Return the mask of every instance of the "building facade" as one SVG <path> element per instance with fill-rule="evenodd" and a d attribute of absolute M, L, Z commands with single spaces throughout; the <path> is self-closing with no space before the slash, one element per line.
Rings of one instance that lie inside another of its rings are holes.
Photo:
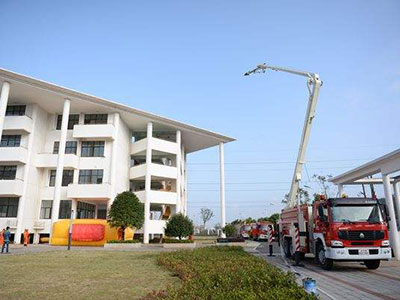
<path fill-rule="evenodd" d="M 0 103 L 0 228 L 11 227 L 13 241 L 20 244 L 22 232 L 27 228 L 32 234 L 33 242 L 38 244 L 40 237 L 50 237 L 53 223 L 61 219 L 78 218 L 82 219 L 105 218 L 114 198 L 118 193 L 129 190 L 136 194 L 145 207 L 145 220 L 143 228 L 139 230 L 146 244 L 152 234 L 163 234 L 166 222 L 170 216 L 178 212 L 187 214 L 187 155 L 193 152 L 219 145 L 221 166 L 221 224 L 225 224 L 223 144 L 234 140 L 225 136 L 99 98 L 81 93 L 8 71 L 0 69 L 0 84 L 1 88 Z"/>

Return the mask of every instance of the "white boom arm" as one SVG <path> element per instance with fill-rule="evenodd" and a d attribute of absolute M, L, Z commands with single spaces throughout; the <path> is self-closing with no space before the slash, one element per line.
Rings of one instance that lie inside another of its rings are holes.
<path fill-rule="evenodd" d="M 305 155 L 311 129 L 312 122 L 315 115 L 315 110 L 319 95 L 319 91 L 322 84 L 318 74 L 314 73 L 298 71 L 274 66 L 270 66 L 265 64 L 261 64 L 254 69 L 244 74 L 246 76 L 255 73 L 264 73 L 268 69 L 276 71 L 281 71 L 297 75 L 303 76 L 308 78 L 308 83 L 309 97 L 306 115 L 299 149 L 298 155 L 294 172 L 290 191 L 287 206 L 288 208 L 296 206 L 298 196 L 299 188 L 299 184 L 301 180 L 302 169 L 305 162 Z"/>

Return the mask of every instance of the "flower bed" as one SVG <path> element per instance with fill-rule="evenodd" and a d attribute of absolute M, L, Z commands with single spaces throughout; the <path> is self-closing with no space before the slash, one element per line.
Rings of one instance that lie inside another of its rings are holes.
<path fill-rule="evenodd" d="M 104 248 L 111 249 L 126 249 L 137 248 L 141 247 L 141 244 L 139 240 L 109 240 L 104 246 Z"/>
<path fill-rule="evenodd" d="M 191 249 L 196 247 L 196 243 L 192 240 L 184 240 L 165 238 L 163 240 L 163 248 L 174 248 L 172 249 L 181 248 L 187 248 Z"/>
<path fill-rule="evenodd" d="M 184 243 L 188 244 L 193 243 L 195 242 L 192 240 L 182 240 L 176 239 L 164 238 L 163 241 L 163 243 L 175 244 L 180 243 Z"/>
<path fill-rule="evenodd" d="M 140 243 L 140 241 L 138 240 L 110 240 L 108 241 L 107 242 L 107 243 L 114 244 L 127 244 L 136 243 Z"/>
<path fill-rule="evenodd" d="M 303 299 L 317 299 L 316 297 L 307 294 L 302 288 L 297 285 L 293 274 L 289 273 L 285 273 L 277 268 L 268 264 L 265 260 L 254 256 L 246 252 L 240 247 L 208 247 L 196 249 L 191 251 L 181 251 L 161 253 L 158 258 L 158 263 L 165 267 L 173 272 L 183 280 L 182 285 L 172 286 L 163 291 L 158 292 L 154 292 L 143 299 L 187 299 L 275 299 L 280 300 Z"/>

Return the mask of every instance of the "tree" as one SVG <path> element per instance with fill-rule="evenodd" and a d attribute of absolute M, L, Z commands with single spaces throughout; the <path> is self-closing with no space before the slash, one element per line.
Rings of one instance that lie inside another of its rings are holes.
<path fill-rule="evenodd" d="M 255 223 L 256 221 L 256 220 L 250 217 L 248 217 L 248 218 L 244 220 L 245 225 L 246 224 Z"/>
<path fill-rule="evenodd" d="M 280 214 L 279 213 L 275 213 L 273 214 L 267 218 L 267 220 L 275 225 L 279 219 L 280 218 Z"/>
<path fill-rule="evenodd" d="M 227 224 L 223 229 L 223 231 L 226 235 L 227 237 L 231 237 L 235 236 L 236 231 L 236 227 L 235 226 L 231 224 Z"/>
<path fill-rule="evenodd" d="M 244 222 L 240 219 L 236 219 L 230 223 L 233 225 L 239 225 L 243 223 Z"/>
<path fill-rule="evenodd" d="M 311 200 L 310 199 L 308 191 L 302 188 L 297 189 L 299 190 L 300 203 L 303 204 L 307 203 Z M 289 198 L 289 193 L 285 194 L 284 199 L 282 199 L 282 203 L 287 203 Z"/>
<path fill-rule="evenodd" d="M 333 176 L 329 174 L 327 175 L 322 175 L 314 174 L 312 177 L 317 184 L 318 184 L 320 188 L 320 192 L 317 194 L 320 194 L 325 195 L 326 199 L 333 197 L 336 193 L 337 192 L 332 191 L 332 187 L 333 185 L 329 181 Z"/>
<path fill-rule="evenodd" d="M 120 227 L 122 230 L 122 238 L 124 241 L 124 232 L 126 228 L 130 227 L 141 228 L 144 222 L 144 206 L 139 200 L 136 195 L 129 191 L 125 191 L 125 192 L 118 194 L 115 198 L 111 206 L 111 208 L 108 214 L 108 222 L 111 227 Z"/>
<path fill-rule="evenodd" d="M 169 220 L 168 220 L 166 225 L 165 234 L 168 236 L 177 237 L 181 240 L 184 237 L 186 237 L 190 235 L 193 235 L 194 231 L 194 225 L 192 221 L 186 216 L 180 213 L 173 215 Z"/>
<path fill-rule="evenodd" d="M 213 211 L 211 209 L 203 207 L 204 208 L 201 208 L 200 214 L 203 221 L 204 228 L 205 228 L 206 224 L 214 215 Z"/>

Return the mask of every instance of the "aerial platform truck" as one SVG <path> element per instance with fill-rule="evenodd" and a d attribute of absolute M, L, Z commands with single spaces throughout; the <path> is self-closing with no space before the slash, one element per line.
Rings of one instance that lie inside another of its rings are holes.
<path fill-rule="evenodd" d="M 282 210 L 279 225 L 280 244 L 286 257 L 295 257 L 297 262 L 308 253 L 313 254 L 324 269 L 331 269 L 334 261 L 361 261 L 370 269 L 378 268 L 381 260 L 391 259 L 391 250 L 388 235 L 387 221 L 385 215 L 376 199 L 354 198 L 344 198 L 326 199 L 322 197 L 311 205 L 300 203 L 299 189 L 303 166 L 305 162 L 305 155 L 320 89 L 322 82 L 318 74 L 262 64 L 244 75 L 249 75 L 255 73 L 265 73 L 267 69 L 289 73 L 307 78 L 307 86 L 309 94 L 308 104 L 301 139 L 299 150 L 287 203 L 286 208 Z"/>

